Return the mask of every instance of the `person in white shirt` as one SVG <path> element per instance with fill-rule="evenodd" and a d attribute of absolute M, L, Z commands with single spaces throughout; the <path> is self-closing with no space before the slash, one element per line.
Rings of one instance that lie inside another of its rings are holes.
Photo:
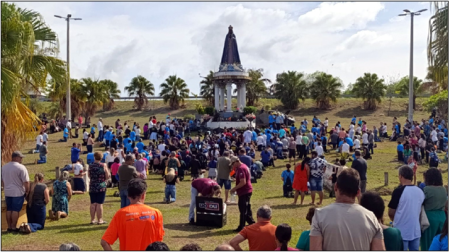
<path fill-rule="evenodd" d="M 315 148 L 315 152 L 316 151 L 319 157 L 323 157 L 324 155 L 323 146 L 322 148 L 321 143 L 320 140 Z"/>
<path fill-rule="evenodd" d="M 66 124 L 66 128 L 68 129 L 69 133 L 69 137 L 71 140 L 72 136 L 71 132 L 72 128 L 72 124 L 71 119 L 69 119 Z"/>
<path fill-rule="evenodd" d="M 43 140 L 43 133 L 41 132 L 36 138 L 36 148 L 34 151 L 33 149 L 33 153 L 39 153 L 39 149 L 42 144 Z"/>
<path fill-rule="evenodd" d="M 354 135 L 355 131 L 354 126 L 352 123 L 349 128 L 350 128 L 348 132 L 350 139 L 354 140 L 352 139 L 354 139 Z"/>
<path fill-rule="evenodd" d="M 361 130 L 362 130 L 361 126 L 358 125 L 357 129 L 356 127 L 356 133 L 360 135 L 361 135 Z"/>
<path fill-rule="evenodd" d="M 140 140 L 140 136 L 141 132 L 140 126 L 136 126 L 135 131 L 136 134 L 135 138 L 136 136 L 136 141 L 139 141 Z"/>
<path fill-rule="evenodd" d="M 87 144 L 87 140 L 89 137 L 89 132 L 84 129 L 83 132 L 83 141 L 85 144 L 86 145 Z"/>
<path fill-rule="evenodd" d="M 44 141 L 48 143 L 48 135 L 45 131 L 42 136 L 43 136 L 43 143 Z"/>
<path fill-rule="evenodd" d="M 99 132 L 98 141 L 102 142 L 103 140 L 103 136 L 104 132 L 103 131 L 103 127 L 102 118 L 100 118 L 97 124 L 97 127 Z"/>
<path fill-rule="evenodd" d="M 341 159 L 342 159 L 346 160 L 349 156 L 350 152 L 350 148 L 349 144 L 344 141 L 344 142 L 341 147 Z"/>
<path fill-rule="evenodd" d="M 324 124 L 323 122 L 325 128 L 329 127 L 328 126 L 328 118 L 325 118 Z"/>
<path fill-rule="evenodd" d="M 435 145 L 436 145 L 438 140 L 437 136 L 437 132 L 435 128 L 436 127 L 433 127 L 430 135 L 432 140 Z"/>
<path fill-rule="evenodd" d="M 169 124 L 171 120 L 169 116 L 167 116 L 166 119 L 166 124 Z"/>
<path fill-rule="evenodd" d="M 247 129 L 243 134 L 244 139 L 244 143 L 248 143 L 249 145 L 251 142 L 251 140 L 253 135 L 251 131 L 250 131 L 248 127 Z"/>
<path fill-rule="evenodd" d="M 160 141 L 160 144 L 158 146 L 158 150 L 162 153 L 165 149 L 166 146 L 163 141 Z"/>
<path fill-rule="evenodd" d="M 368 135 L 367 132 L 364 132 L 362 136 L 362 144 L 364 145 L 368 145 L 369 143 L 368 139 Z"/>
<path fill-rule="evenodd" d="M 356 139 L 354 141 L 354 146 L 355 150 L 358 149 L 360 149 L 361 145 L 360 147 L 360 139 L 359 141 L 360 137 L 358 136 L 356 136 Z"/>
<path fill-rule="evenodd" d="M 257 141 L 258 151 L 262 151 L 263 147 L 267 146 L 266 145 L 266 142 L 263 135 L 262 136 L 261 132 L 257 138 Z"/>

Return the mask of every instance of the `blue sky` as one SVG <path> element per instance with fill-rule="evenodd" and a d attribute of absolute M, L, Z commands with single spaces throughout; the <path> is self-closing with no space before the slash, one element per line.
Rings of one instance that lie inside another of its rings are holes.
<path fill-rule="evenodd" d="M 431 7 L 429 2 L 260 2 L 191 2 L 16 2 L 19 7 L 32 9 L 41 13 L 48 24 L 59 36 L 60 48 L 59 58 L 66 59 L 66 22 L 52 15 L 64 16 L 69 13 L 84 20 L 71 22 L 70 44 L 71 60 L 71 78 L 81 78 L 110 79 L 118 83 L 124 97 L 128 95 L 122 90 L 134 76 L 141 75 L 150 80 L 159 95 L 159 86 L 169 75 L 176 74 L 185 80 L 192 92 L 199 93 L 200 73 L 203 77 L 211 70 L 217 70 L 220 61 L 224 39 L 230 24 L 234 27 L 242 63 L 245 68 L 262 68 L 266 77 L 274 81 L 277 73 L 292 70 L 308 73 L 324 71 L 340 78 L 345 85 L 353 82 L 365 72 L 376 73 L 387 80 L 398 79 L 409 74 L 409 55 L 410 17 L 397 17 L 403 9 L 418 10 Z M 421 79 L 425 78 L 427 65 L 426 50 L 430 11 L 414 18 L 414 74 Z"/>

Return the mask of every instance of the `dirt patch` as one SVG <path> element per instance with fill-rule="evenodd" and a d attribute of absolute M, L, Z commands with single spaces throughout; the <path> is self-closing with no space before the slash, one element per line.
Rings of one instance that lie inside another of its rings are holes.
<path fill-rule="evenodd" d="M 380 188 L 375 190 L 382 196 L 385 196 L 392 195 L 392 191 L 393 192 L 391 189 L 385 188 Z"/>

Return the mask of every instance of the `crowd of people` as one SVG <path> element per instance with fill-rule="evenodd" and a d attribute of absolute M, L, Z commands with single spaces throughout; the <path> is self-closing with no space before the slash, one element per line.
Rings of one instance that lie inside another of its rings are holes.
<path fill-rule="evenodd" d="M 216 250 L 241 250 L 240 244 L 247 239 L 251 250 L 408 250 L 448 248 L 447 192 L 444 188 L 436 150 L 448 153 L 448 133 L 445 121 L 431 116 L 429 121 L 411 122 L 407 120 L 401 133 L 399 122 L 394 118 L 392 136 L 387 136 L 387 123 L 380 123 L 380 128 L 369 129 L 366 122 L 354 116 L 346 129 L 339 122 L 330 127 L 327 117 L 323 122 L 314 115 L 309 129 L 307 119 L 300 121 L 300 127 L 284 125 L 285 121 L 271 114 L 268 127 L 249 128 L 242 130 L 232 128 L 190 136 L 198 125 L 195 121 L 167 118 L 159 123 L 153 115 L 141 130 L 139 123 L 122 124 L 118 118 L 114 126 L 104 125 L 101 117 L 96 125 L 88 125 L 83 130 L 83 143 L 72 143 L 71 163 L 64 168 L 50 190 L 43 182 L 45 176 L 36 173 L 34 182 L 30 184 L 26 167 L 21 164 L 23 156 L 19 151 L 13 153 L 12 161 L 2 167 L 2 184 L 6 197 L 8 231 L 30 233 L 44 228 L 47 202 L 53 197 L 49 218 L 56 219 L 68 217 L 71 195 L 86 193 L 85 177 L 89 177 L 90 215 L 92 224 L 108 224 L 103 218 L 103 205 L 108 187 L 118 187 L 121 206 L 112 219 L 101 241 L 101 246 L 108 251 L 118 238 L 121 250 L 168 250 L 168 246 L 162 242 L 164 237 L 163 216 L 159 210 L 144 204 L 147 187 L 146 180 L 149 173 L 160 174 L 165 184 L 164 201 L 169 204 L 176 201 L 176 185 L 191 176 L 191 200 L 188 217 L 189 224 L 195 224 L 196 196 L 223 197 L 225 203 L 231 203 L 237 195 L 240 218 L 236 236 L 226 244 L 219 246 Z M 254 219 L 251 206 L 252 184 L 263 178 L 264 171 L 275 165 L 276 159 L 287 159 L 286 169 L 281 174 L 283 197 L 293 197 L 295 206 L 300 195 L 300 206 L 304 203 L 305 194 L 311 194 L 310 208 L 306 217 L 312 228 L 302 233 L 295 248 L 286 247 L 291 239 L 292 230 L 289 224 L 271 225 L 272 209 L 266 205 L 259 208 Z M 385 205 L 380 195 L 366 190 L 368 166 L 366 160 L 371 159 L 377 142 L 388 140 L 397 141 L 398 161 L 404 163 L 398 170 L 400 186 L 393 191 L 388 207 L 389 225 L 383 221 Z M 50 125 L 50 133 L 63 129 L 63 142 L 77 138 L 83 121 L 79 117 L 77 127 L 69 120 L 60 122 L 57 126 Z M 36 164 L 46 163 L 48 139 L 47 127 L 42 127 L 33 153 L 40 152 Z M 416 187 L 416 167 L 424 160 L 431 166 L 424 174 L 424 182 Z M 26 198 L 28 223 L 23 223 L 16 229 L 18 215 Z M 322 207 L 325 184 L 329 184 L 330 197 L 336 197 L 336 203 Z M 197 244 L 188 244 L 179 250 L 201 250 Z M 338 158 L 332 161 L 325 159 L 325 153 L 336 153 Z M 94 142 L 105 148 L 105 152 L 93 151 Z M 73 188 L 68 179 L 73 172 Z M 79 157 L 87 153 L 86 163 Z M 330 177 L 326 177 L 327 169 L 331 169 Z M 72 136 L 72 125 L 76 130 Z M 95 139 L 96 128 L 99 134 Z"/>

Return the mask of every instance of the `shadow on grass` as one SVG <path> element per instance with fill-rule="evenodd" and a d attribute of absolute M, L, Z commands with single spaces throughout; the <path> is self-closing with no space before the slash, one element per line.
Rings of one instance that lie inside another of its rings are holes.
<path fill-rule="evenodd" d="M 292 205 L 290 202 L 289 204 L 279 205 L 272 205 L 271 208 L 274 209 L 295 209 L 297 208 L 306 206 L 307 205 L 302 206 L 298 205 Z"/>
<path fill-rule="evenodd" d="M 88 222 L 87 223 L 79 224 L 69 225 L 65 225 L 49 226 L 45 226 L 44 230 L 54 230 L 69 229 L 70 231 L 70 228 L 78 228 L 82 227 L 95 226 Z M 51 221 L 52 223 L 57 221 Z"/>
<path fill-rule="evenodd" d="M 84 228 L 68 229 L 64 229 L 59 231 L 59 233 L 71 233 L 69 234 L 78 233 L 83 233 L 91 231 L 102 230 L 106 230 L 108 226 L 108 224 L 105 224 L 101 225 L 95 224 L 92 225 L 88 224 L 89 228 Z"/>
<path fill-rule="evenodd" d="M 186 224 L 182 223 L 172 223 L 170 224 L 165 224 L 164 227 L 166 229 L 180 231 L 190 232 L 194 232 L 195 233 L 189 235 L 183 236 L 173 236 L 173 238 L 205 238 L 215 236 L 221 236 L 233 234 L 236 233 L 231 229 L 224 229 L 216 227 L 201 226 L 191 225 L 187 223 Z"/>

